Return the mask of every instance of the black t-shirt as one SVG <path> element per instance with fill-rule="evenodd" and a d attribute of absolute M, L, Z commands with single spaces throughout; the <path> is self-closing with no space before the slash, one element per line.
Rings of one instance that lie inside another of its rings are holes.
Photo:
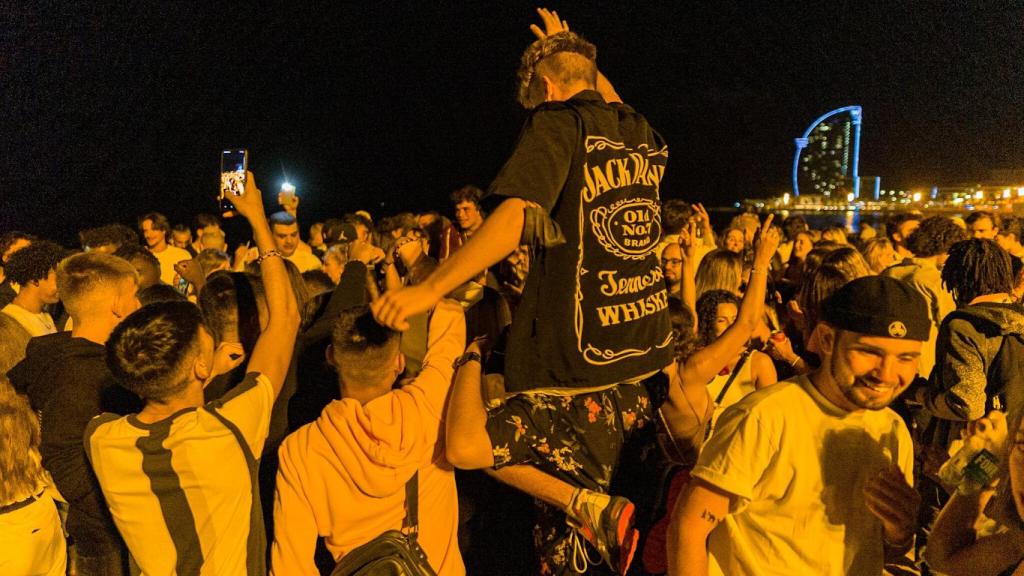
<path fill-rule="evenodd" d="M 11 370 L 9 376 L 16 389 L 28 394 L 32 407 L 41 413 L 41 440 L 40 451 L 44 467 L 49 471 L 57 488 L 70 504 L 72 516 L 86 516 L 94 521 L 88 522 L 79 517 L 68 525 L 74 537 L 100 537 L 95 534 L 79 534 L 75 530 L 92 530 L 100 526 L 118 541 L 117 532 L 92 469 L 87 460 L 82 438 L 87 425 L 93 417 L 107 411 L 123 415 L 139 411 L 143 405 L 139 398 L 116 382 L 106 365 L 105 346 L 82 338 L 74 338 L 68 331 L 31 339 L 25 359 Z"/>
<path fill-rule="evenodd" d="M 597 92 L 583 91 L 566 102 L 541 104 L 529 116 L 516 148 L 490 188 L 491 195 L 526 199 L 544 207 L 561 228 L 567 244 L 539 251 L 531 265 L 521 303 L 513 322 L 506 365 L 506 386 L 510 392 L 544 388 L 589 387 L 627 381 L 667 366 L 672 360 L 672 335 L 667 311 L 668 297 L 655 249 L 661 237 L 659 186 L 668 156 L 667 147 L 642 116 L 626 105 L 605 103 Z"/>

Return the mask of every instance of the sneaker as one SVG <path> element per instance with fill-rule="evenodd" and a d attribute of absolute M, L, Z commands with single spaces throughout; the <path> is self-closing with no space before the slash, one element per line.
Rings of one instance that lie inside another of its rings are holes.
<path fill-rule="evenodd" d="M 585 489 L 577 489 L 573 496 L 570 507 L 569 522 L 598 552 L 605 563 L 620 574 L 625 575 L 629 568 L 636 550 L 639 534 L 634 527 L 635 517 L 635 505 L 624 497 L 607 495 Z"/>

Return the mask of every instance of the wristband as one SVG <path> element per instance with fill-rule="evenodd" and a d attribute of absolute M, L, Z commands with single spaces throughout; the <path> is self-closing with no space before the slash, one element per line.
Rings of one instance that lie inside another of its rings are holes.
<path fill-rule="evenodd" d="M 453 370 L 458 370 L 465 364 L 474 361 L 482 364 L 482 356 L 478 352 L 472 351 L 468 351 L 454 361 L 453 366 Z"/>
<path fill-rule="evenodd" d="M 282 254 L 278 249 L 273 249 L 264 253 L 257 258 L 256 263 L 261 265 L 264 260 L 273 257 L 278 257 L 283 258 Z"/>

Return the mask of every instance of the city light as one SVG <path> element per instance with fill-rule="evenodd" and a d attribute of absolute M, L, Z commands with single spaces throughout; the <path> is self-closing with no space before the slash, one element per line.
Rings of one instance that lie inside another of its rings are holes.
<path fill-rule="evenodd" d="M 783 194 L 783 196 L 782 201 L 784 205 L 789 205 L 791 200 L 790 194 L 788 192 Z"/>
<path fill-rule="evenodd" d="M 1011 192 L 1012 191 L 1008 188 L 1007 188 L 1002 191 L 1002 199 L 1006 199 L 1010 198 Z"/>
<path fill-rule="evenodd" d="M 920 192 L 914 192 L 912 196 L 913 202 L 917 203 L 921 201 L 922 195 Z"/>
<path fill-rule="evenodd" d="M 1016 190 L 1018 198 L 1024 196 L 1024 187 L 1018 187 Z"/>
<path fill-rule="evenodd" d="M 984 198 L 984 193 L 980 190 L 975 192 L 974 197 L 976 200 L 980 200 Z"/>

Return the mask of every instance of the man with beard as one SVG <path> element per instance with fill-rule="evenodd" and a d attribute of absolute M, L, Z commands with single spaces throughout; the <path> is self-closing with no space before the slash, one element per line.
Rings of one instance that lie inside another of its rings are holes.
<path fill-rule="evenodd" d="M 912 547 L 920 498 L 911 486 L 913 451 L 909 433 L 900 417 L 887 406 L 908 387 L 916 375 L 922 344 L 928 338 L 930 322 L 923 297 L 904 283 L 885 277 L 871 276 L 849 282 L 823 303 L 821 367 L 815 371 L 752 393 L 724 413 L 692 472 L 693 479 L 677 501 L 670 536 L 670 574 L 816 574 L 820 575 L 881 574 L 885 562 L 899 559 Z"/>
<path fill-rule="evenodd" d="M 682 251 L 678 243 L 667 244 L 661 254 L 661 267 L 665 283 L 668 291 L 669 297 L 679 299 L 681 298 L 682 271 Z"/>

